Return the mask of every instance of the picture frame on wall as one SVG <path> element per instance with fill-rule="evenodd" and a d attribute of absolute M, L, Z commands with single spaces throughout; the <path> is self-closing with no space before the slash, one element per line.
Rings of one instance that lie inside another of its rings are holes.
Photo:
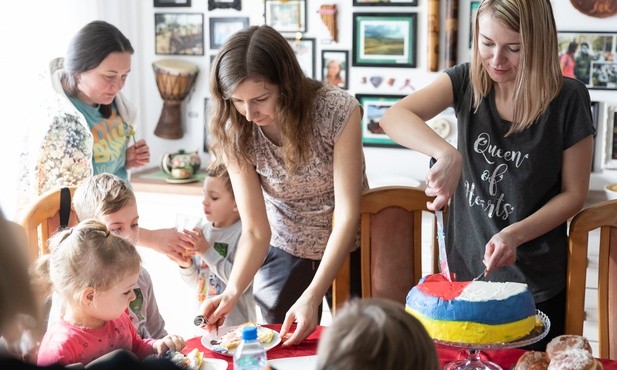
<path fill-rule="evenodd" d="M 203 123 L 204 130 L 203 135 L 203 151 L 207 153 L 209 152 L 208 146 L 209 142 L 209 118 L 210 114 L 209 103 L 209 98 L 205 97 L 207 98 L 204 98 Z"/>
<path fill-rule="evenodd" d="M 416 67 L 417 33 L 417 13 L 353 13 L 353 33 L 352 66 L 381 67 L 391 67 L 412 68 Z"/>
<path fill-rule="evenodd" d="M 287 40 L 291 46 L 302 69 L 307 77 L 315 78 L 315 38 L 303 38 L 299 39 L 291 38 L 287 38 Z"/>
<path fill-rule="evenodd" d="M 595 169 L 595 155 L 597 143 L 598 134 L 597 130 L 598 130 L 600 103 L 599 101 L 591 101 L 591 109 L 592 121 L 594 129 L 596 130 L 593 135 L 592 150 L 592 166 L 591 170 L 594 171 Z"/>
<path fill-rule="evenodd" d="M 223 9 L 234 9 L 239 11 L 242 9 L 241 4 L 241 0 L 208 0 L 208 10 Z"/>
<path fill-rule="evenodd" d="M 321 50 L 322 80 L 324 82 L 330 83 L 343 89 L 348 89 L 349 63 L 349 52 L 346 50 Z"/>
<path fill-rule="evenodd" d="M 359 0 L 353 0 L 353 6 L 418 6 L 417 0 Z"/>
<path fill-rule="evenodd" d="M 160 55 L 204 55 L 204 38 L 203 34 L 204 16 L 202 13 L 155 13 L 155 54 Z"/>
<path fill-rule="evenodd" d="M 589 89 L 608 90 L 617 90 L 617 32 L 612 33 L 608 32 L 566 31 L 558 31 L 558 43 L 560 63 L 564 76 L 575 78 L 583 82 Z"/>
<path fill-rule="evenodd" d="M 209 33 L 210 49 L 219 49 L 229 37 L 236 32 L 246 28 L 249 26 L 249 17 L 211 17 L 209 20 Z"/>
<path fill-rule="evenodd" d="M 617 125 L 616 127 L 617 119 L 617 106 L 608 106 L 606 112 L 607 116 L 606 123 L 605 139 L 604 144 L 604 169 L 617 169 Z"/>
<path fill-rule="evenodd" d="M 156 7 L 191 7 L 191 0 L 153 0 L 153 6 Z"/>
<path fill-rule="evenodd" d="M 388 137 L 379 125 L 379 121 L 387 109 L 406 96 L 404 95 L 387 95 L 365 94 L 355 94 L 356 98 L 359 102 L 364 112 L 361 123 L 362 127 L 362 142 L 364 146 L 388 147 L 395 148 L 404 148 Z"/>
<path fill-rule="evenodd" d="M 307 10 L 307 4 L 305 0 L 265 0 L 264 3 L 265 9 L 264 13 L 265 17 L 265 24 L 270 26 L 282 33 L 291 32 L 307 32 L 307 26 L 306 18 Z"/>
<path fill-rule="evenodd" d="M 470 50 L 472 48 L 473 40 L 473 30 L 475 23 L 475 18 L 477 15 L 478 10 L 480 2 L 481 1 L 470 1 L 470 10 L 469 41 L 468 46 Z"/>

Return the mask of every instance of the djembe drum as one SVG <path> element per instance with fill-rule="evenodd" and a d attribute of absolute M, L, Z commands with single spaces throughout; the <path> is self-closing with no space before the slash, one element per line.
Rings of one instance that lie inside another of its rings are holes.
<path fill-rule="evenodd" d="M 197 65 L 186 61 L 167 59 L 155 62 L 152 64 L 156 79 L 157 86 L 161 96 L 164 101 L 161 114 L 154 132 L 157 136 L 168 139 L 177 139 L 183 136 L 181 113 L 181 104 L 190 91 L 195 81 L 199 70 Z"/>

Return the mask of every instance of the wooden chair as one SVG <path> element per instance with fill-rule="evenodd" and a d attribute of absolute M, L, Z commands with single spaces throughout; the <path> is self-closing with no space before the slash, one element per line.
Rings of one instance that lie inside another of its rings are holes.
<path fill-rule="evenodd" d="M 600 230 L 599 243 L 598 290 L 598 304 L 599 352 L 598 357 L 617 359 L 617 315 L 608 313 L 617 310 L 617 200 L 612 200 L 595 204 L 581 211 L 572 219 L 569 229 L 569 245 L 567 287 L 566 318 L 565 333 L 583 335 L 584 310 L 587 260 L 589 232 L 598 229 Z"/>
<path fill-rule="evenodd" d="M 74 186 L 68 188 L 59 189 L 54 189 L 40 195 L 28 208 L 19 222 L 26 232 L 28 244 L 28 256 L 31 263 L 41 255 L 49 252 L 47 242 L 49 237 L 59 229 L 61 225 L 60 213 L 62 192 L 65 191 L 65 198 L 69 193 L 68 200 L 70 207 L 70 212 L 66 226 L 72 226 L 77 224 L 77 217 L 72 205 L 71 199 L 75 190 Z"/>
<path fill-rule="evenodd" d="M 404 303 L 408 291 L 418 282 L 422 275 L 422 219 L 425 212 L 432 212 L 427 209 L 425 204 L 433 199 L 425 195 L 424 191 L 416 188 L 404 186 L 386 186 L 368 190 L 362 194 L 360 212 L 361 284 L 363 298 L 372 297 L 388 298 Z M 350 298 L 349 279 L 349 259 L 348 257 L 333 282 L 332 315 Z M 433 252 L 433 272 L 438 271 L 435 220 L 433 216 L 433 234 L 430 239 Z"/>

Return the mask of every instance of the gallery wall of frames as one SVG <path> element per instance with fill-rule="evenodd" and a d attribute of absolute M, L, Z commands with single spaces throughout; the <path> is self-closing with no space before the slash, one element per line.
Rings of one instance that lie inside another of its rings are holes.
<path fill-rule="evenodd" d="M 254 24 L 267 24 L 275 28 L 288 39 L 306 75 L 334 84 L 353 93 L 364 108 L 362 127 L 369 180 L 378 184 L 383 177 L 422 179 L 428 162 L 424 156 L 398 146 L 383 133 L 378 123 L 385 110 L 399 99 L 431 82 L 438 74 L 451 65 L 469 60 L 472 43 L 472 22 L 480 1 L 428 0 L 357 0 L 333 1 L 321 0 L 151 0 L 153 59 L 185 60 L 197 64 L 199 71 L 183 106 L 184 130 L 189 136 L 170 141 L 163 138 L 160 146 L 199 146 L 203 155 L 207 156 L 207 132 L 203 125 L 208 118 L 208 84 L 210 64 L 218 49 L 233 32 Z M 558 24 L 559 54 L 565 60 L 570 54 L 574 67 L 563 72 L 584 82 L 588 88 L 593 101 L 592 112 L 597 129 L 595 141 L 593 187 L 601 187 L 603 183 L 617 178 L 617 132 L 614 128 L 617 121 L 617 33 L 611 25 L 617 22 L 616 14 L 590 14 L 569 1 L 552 1 Z M 440 135 L 455 146 L 456 120 L 452 111 L 447 110 L 427 123 Z M 410 163 L 405 169 L 388 163 Z M 568 54 L 568 48 L 575 44 L 577 49 Z"/>

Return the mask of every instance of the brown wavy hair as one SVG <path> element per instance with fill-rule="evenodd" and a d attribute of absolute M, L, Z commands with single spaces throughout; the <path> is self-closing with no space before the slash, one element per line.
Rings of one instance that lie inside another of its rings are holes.
<path fill-rule="evenodd" d="M 318 81 L 305 76 L 288 41 L 279 32 L 268 26 L 263 25 L 250 27 L 232 35 L 218 52 L 213 64 L 210 76 L 210 85 L 212 100 L 212 112 L 209 124 L 211 139 L 209 146 L 214 156 L 214 160 L 227 160 L 245 167 L 250 161 L 253 145 L 253 124 L 237 111 L 230 98 L 237 86 L 248 78 L 260 78 L 271 84 L 277 85 L 279 90 L 275 115 L 276 123 L 281 129 L 281 143 L 286 169 L 293 173 L 308 160 L 312 144 L 308 139 L 315 128 L 312 106 L 317 92 L 323 85 Z"/>
<path fill-rule="evenodd" d="M 471 67 L 471 79 L 474 95 L 473 107 L 477 110 L 482 101 L 493 88 L 494 83 L 483 66 L 478 50 L 479 26 L 479 19 L 482 14 L 490 14 L 494 20 L 501 22 L 507 28 L 521 35 L 521 58 L 515 83 L 514 102 L 514 118 L 508 134 L 520 132 L 529 127 L 547 110 L 550 102 L 558 95 L 563 83 L 563 79 L 558 58 L 557 32 L 552 7 L 549 0 L 485 0 L 480 3 L 475 20 L 473 36 L 473 45 Z"/>
<path fill-rule="evenodd" d="M 431 339 L 423 326 L 417 319 L 406 311 L 403 304 L 390 300 L 380 298 L 356 299 L 349 301 L 333 319 L 332 323 L 326 330 L 319 341 L 317 370 L 370 370 L 374 369 L 389 370 L 439 370 L 440 366 L 435 347 Z"/>

